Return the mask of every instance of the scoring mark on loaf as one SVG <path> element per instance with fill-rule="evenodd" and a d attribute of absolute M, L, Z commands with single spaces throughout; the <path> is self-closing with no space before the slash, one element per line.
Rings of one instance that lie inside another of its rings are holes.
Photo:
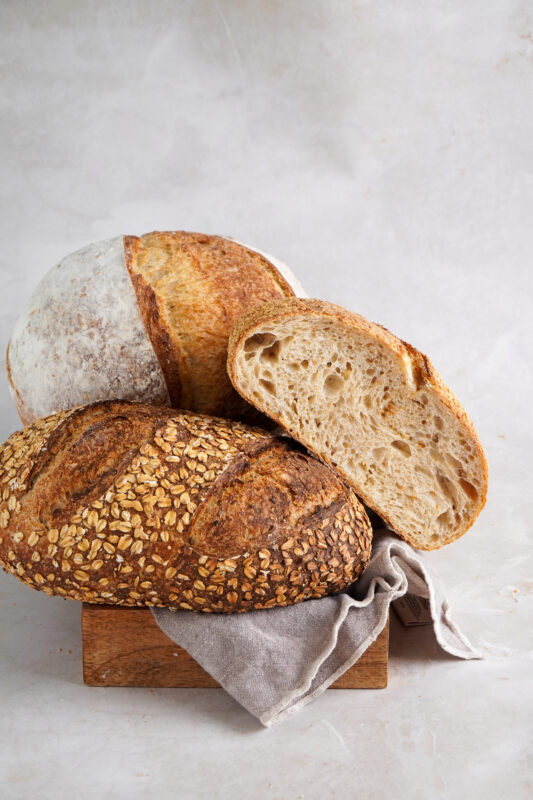
<path fill-rule="evenodd" d="M 287 465 L 291 458 L 312 460 L 259 430 L 194 415 L 173 412 L 121 403 L 112 403 L 73 412 L 48 418 L 13 436 L 0 451 L 0 562 L 2 566 L 28 584 L 45 592 L 84 601 L 128 605 L 164 605 L 193 610 L 226 612 L 285 605 L 339 590 L 355 579 L 370 556 L 371 533 L 368 520 L 356 498 L 335 477 L 336 493 L 327 488 L 315 493 L 315 503 L 302 511 L 300 528 L 294 523 L 294 535 L 272 537 L 272 541 L 239 543 L 238 553 L 200 550 L 209 537 L 194 534 L 199 508 L 211 492 L 217 500 L 218 480 L 227 477 L 229 464 L 241 483 L 244 467 L 237 462 L 255 447 L 265 451 L 266 466 L 269 446 L 287 450 Z M 61 428 L 78 426 L 82 437 L 91 433 L 103 409 L 113 409 L 116 418 L 148 409 L 157 421 L 166 412 L 169 416 L 149 437 L 99 496 L 72 509 L 64 502 L 56 522 L 52 512 L 42 514 L 42 504 L 48 501 L 42 476 L 32 481 L 32 469 L 57 458 L 51 437 Z M 330 470 L 313 461 L 314 466 L 332 481 Z M 261 458 L 254 453 L 247 460 L 253 465 Z"/>
<path fill-rule="evenodd" d="M 256 252 L 223 237 L 179 231 L 171 232 L 155 232 L 139 237 L 125 237 L 126 262 L 137 297 L 144 324 L 163 370 L 173 406 L 233 418 L 253 417 L 257 415 L 233 389 L 226 370 L 227 342 L 232 326 L 245 310 L 273 298 L 292 295 L 290 285 L 273 265 Z"/>

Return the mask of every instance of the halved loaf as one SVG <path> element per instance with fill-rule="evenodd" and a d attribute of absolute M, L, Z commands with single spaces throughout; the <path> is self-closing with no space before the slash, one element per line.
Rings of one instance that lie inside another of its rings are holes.
<path fill-rule="evenodd" d="M 461 405 L 441 379 L 427 357 L 380 326 L 338 306 L 317 300 L 290 299 L 273 301 L 242 316 L 231 333 L 227 366 L 234 387 L 251 403 L 282 425 L 289 433 L 344 476 L 367 505 L 373 509 L 403 538 L 420 549 L 435 549 L 460 537 L 473 523 L 486 501 L 488 475 L 486 458 L 472 423 Z"/>
<path fill-rule="evenodd" d="M 291 604 L 337 592 L 354 581 L 369 561 L 372 535 L 367 515 L 353 492 L 335 472 L 304 452 L 296 443 L 238 423 L 151 406 L 116 401 L 100 403 L 50 416 L 11 436 L 0 448 L 0 565 L 33 588 L 79 601 L 133 606 L 166 606 L 196 611 L 229 613 Z"/>

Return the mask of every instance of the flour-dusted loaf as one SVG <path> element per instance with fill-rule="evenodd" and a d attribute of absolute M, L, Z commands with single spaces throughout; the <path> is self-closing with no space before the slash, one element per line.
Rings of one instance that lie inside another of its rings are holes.
<path fill-rule="evenodd" d="M 486 501 L 488 474 L 486 458 L 474 427 L 458 400 L 444 384 L 427 357 L 380 326 L 325 301 L 295 299 L 275 300 L 242 316 L 231 334 L 227 368 L 237 390 L 328 464 L 336 468 L 368 506 L 388 522 L 395 532 L 419 549 L 435 549 L 460 537 L 473 523 Z"/>
<path fill-rule="evenodd" d="M 285 265 L 235 241 L 215 236 L 182 232 L 155 232 L 140 237 L 122 236 L 89 245 L 69 255 L 45 275 L 13 331 L 7 354 L 8 377 L 17 408 L 24 423 L 77 405 L 115 398 L 162 404 L 228 417 L 244 417 L 252 410 L 233 389 L 226 373 L 227 340 L 233 323 L 245 310 L 273 298 L 293 295 L 292 283 L 299 293 L 301 288 Z"/>
<path fill-rule="evenodd" d="M 59 413 L 38 421 L 10 437 L 0 449 L 0 565 L 30 586 L 52 594 L 92 603 L 165 606 L 196 611 L 229 613 L 291 604 L 339 591 L 354 581 L 370 559 L 371 528 L 364 510 L 353 492 L 335 472 L 301 450 L 296 443 L 238 423 L 159 407 L 110 401 Z"/>

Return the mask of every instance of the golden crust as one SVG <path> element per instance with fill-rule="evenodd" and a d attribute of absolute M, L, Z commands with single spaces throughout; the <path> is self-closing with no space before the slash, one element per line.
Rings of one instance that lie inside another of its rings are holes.
<path fill-rule="evenodd" d="M 339 591 L 354 581 L 370 559 L 371 528 L 364 510 L 351 490 L 333 471 L 304 453 L 295 444 L 241 424 L 163 408 L 111 400 L 57 414 L 37 422 L 10 437 L 0 448 L 0 565 L 32 588 L 86 602 L 139 606 L 166 606 L 197 611 L 228 613 L 287 605 Z"/>
<path fill-rule="evenodd" d="M 125 260 L 137 297 L 142 318 L 164 374 L 173 406 L 231 418 L 256 416 L 254 411 L 233 389 L 226 372 L 227 341 L 233 324 L 245 310 L 274 298 L 294 295 L 291 287 L 278 271 L 265 257 L 235 242 L 216 236 L 183 232 L 154 232 L 141 237 L 125 236 Z"/>
<path fill-rule="evenodd" d="M 230 335 L 228 347 L 227 370 L 236 391 L 241 391 L 237 378 L 235 363 L 242 342 L 253 334 L 256 327 L 279 322 L 304 315 L 327 318 L 353 329 L 369 334 L 401 356 L 409 356 L 413 369 L 413 377 L 418 388 L 424 387 L 434 392 L 445 406 L 450 410 L 466 429 L 482 465 L 483 473 L 483 489 L 476 514 L 444 542 L 424 546 L 416 544 L 417 548 L 426 550 L 437 549 L 461 537 L 474 523 L 486 502 L 488 482 L 488 463 L 480 440 L 472 422 L 461 404 L 441 378 L 428 357 L 381 325 L 371 322 L 362 316 L 329 302 L 315 299 L 288 298 L 272 301 L 252 309 L 239 318 Z M 276 422 L 323 461 L 331 466 L 327 453 L 315 451 L 291 426 L 289 421 L 280 415 L 274 418 Z M 387 509 L 375 506 L 363 485 L 354 485 L 354 489 L 365 504 L 377 512 L 388 525 L 392 525 Z M 253 402 L 260 411 L 266 414 L 266 410 L 256 398 L 244 396 L 249 402 Z M 409 542 L 409 537 L 399 530 L 394 531 Z M 348 475 L 342 475 L 348 481 Z"/>

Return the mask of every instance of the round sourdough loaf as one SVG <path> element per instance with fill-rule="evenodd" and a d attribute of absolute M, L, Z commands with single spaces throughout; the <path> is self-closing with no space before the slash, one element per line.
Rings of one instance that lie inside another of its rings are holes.
<path fill-rule="evenodd" d="M 245 310 L 274 298 L 301 293 L 301 288 L 287 266 L 233 240 L 188 232 L 154 232 L 140 237 L 122 236 L 92 244 L 67 256 L 45 275 L 16 325 L 7 351 L 7 368 L 12 394 L 24 424 L 54 412 L 95 401 L 118 398 L 173 406 L 233 418 L 255 414 L 233 389 L 226 373 L 227 341 L 232 325 Z"/>
<path fill-rule="evenodd" d="M 37 421 L 9 438 L 0 448 L 0 565 L 28 585 L 48 593 L 87 602 L 139 606 L 166 606 L 197 611 L 227 613 L 282 606 L 337 592 L 354 582 L 369 561 L 372 535 L 368 517 L 353 492 L 334 471 L 307 454 L 294 442 L 239 423 L 152 406 L 111 400 L 60 413 Z"/>

